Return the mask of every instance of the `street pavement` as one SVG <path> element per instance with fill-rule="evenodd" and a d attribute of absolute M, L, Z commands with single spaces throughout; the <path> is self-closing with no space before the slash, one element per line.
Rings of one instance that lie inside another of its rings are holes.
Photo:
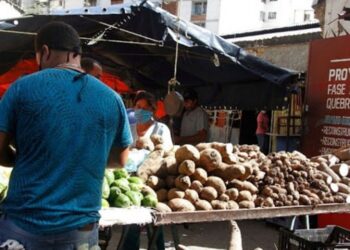
<path fill-rule="evenodd" d="M 201 223 L 189 224 L 187 228 L 182 225 L 176 225 L 177 228 L 181 244 L 190 250 L 206 250 L 227 249 L 229 240 L 229 227 L 228 222 L 214 222 L 210 223 Z M 264 221 L 250 220 L 248 221 L 239 221 L 238 223 L 241 231 L 243 243 L 243 250 L 253 250 L 259 247 L 265 250 L 277 250 L 279 230 Z M 121 231 L 121 227 L 114 227 L 112 239 L 109 244 L 108 250 L 115 250 L 119 241 Z M 169 225 L 165 229 L 165 233 L 166 249 L 169 250 L 175 249 L 173 243 Z M 147 236 L 145 230 L 141 235 L 141 249 L 147 249 Z"/>

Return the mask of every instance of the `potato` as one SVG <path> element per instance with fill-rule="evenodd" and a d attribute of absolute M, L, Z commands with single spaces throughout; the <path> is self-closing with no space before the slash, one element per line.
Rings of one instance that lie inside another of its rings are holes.
<path fill-rule="evenodd" d="M 211 143 L 200 143 L 195 146 L 198 150 L 200 152 L 206 149 L 211 148 Z"/>
<path fill-rule="evenodd" d="M 164 151 L 160 150 L 158 150 L 150 153 L 148 156 L 140 166 L 137 171 L 137 175 L 145 181 L 147 180 L 149 176 L 154 175 L 155 175 L 159 172 L 162 167 L 163 163 L 163 159 Z"/>
<path fill-rule="evenodd" d="M 146 137 L 140 137 L 136 140 L 135 145 L 135 147 L 138 149 L 145 149 L 151 151 L 155 150 L 154 149 L 154 145 L 150 138 Z"/>
<path fill-rule="evenodd" d="M 199 197 L 198 193 L 194 190 L 190 189 L 188 189 L 185 191 L 185 195 L 184 199 L 189 200 L 192 204 L 196 204 L 195 203 L 199 198 Z"/>
<path fill-rule="evenodd" d="M 167 196 L 168 200 L 171 200 L 175 198 L 184 198 L 185 196 L 185 192 L 180 190 L 176 188 L 173 188 L 169 190 Z"/>
<path fill-rule="evenodd" d="M 195 206 L 196 210 L 207 210 L 205 211 L 213 210 L 211 203 L 205 200 L 198 200 L 195 202 Z"/>
<path fill-rule="evenodd" d="M 216 149 L 206 149 L 200 152 L 200 156 L 199 165 L 204 168 L 207 172 L 210 172 L 218 168 L 222 162 L 222 158 L 219 152 L 220 151 L 214 150 Z"/>
<path fill-rule="evenodd" d="M 299 199 L 299 203 L 302 205 L 310 205 L 312 204 L 308 196 L 307 195 L 303 195 L 301 194 Z"/>
<path fill-rule="evenodd" d="M 147 185 L 152 188 L 152 189 L 156 191 L 160 189 L 165 187 L 165 183 L 164 180 L 163 180 L 156 176 L 150 176 L 146 182 L 146 186 Z"/>
<path fill-rule="evenodd" d="M 209 176 L 207 182 L 206 181 L 205 186 L 210 186 L 215 188 L 218 193 L 219 196 L 224 193 L 225 193 L 226 189 L 226 186 L 224 182 L 221 178 L 213 176 Z"/>
<path fill-rule="evenodd" d="M 207 181 L 208 178 L 206 170 L 205 170 L 202 168 L 196 168 L 192 176 L 190 177 L 194 180 L 196 180 L 203 184 Z"/>
<path fill-rule="evenodd" d="M 244 166 L 240 164 L 229 165 L 224 163 L 222 163 L 218 168 L 214 170 L 211 174 L 222 178 L 225 181 L 231 181 L 235 179 L 242 179 L 243 176 L 247 176 L 245 174 L 246 170 Z"/>
<path fill-rule="evenodd" d="M 165 180 L 166 187 L 169 189 L 175 187 L 175 182 L 176 176 L 168 175 Z"/>
<path fill-rule="evenodd" d="M 178 176 L 175 180 L 175 186 L 180 189 L 184 191 L 190 187 L 191 186 L 191 182 L 190 177 L 182 175 Z"/>
<path fill-rule="evenodd" d="M 230 200 L 236 201 L 237 200 L 239 196 L 239 192 L 238 189 L 234 188 L 229 188 L 231 189 L 227 189 L 225 193 L 229 196 Z"/>
<path fill-rule="evenodd" d="M 156 192 L 158 201 L 161 202 L 167 201 L 168 190 L 167 190 L 163 188 L 161 189 L 160 189 Z"/>
<path fill-rule="evenodd" d="M 247 190 L 253 194 L 259 193 L 258 192 L 258 188 L 250 182 L 248 181 L 232 180 L 234 181 L 230 182 L 230 187 L 231 185 L 239 190 Z"/>
<path fill-rule="evenodd" d="M 200 193 L 199 195 L 201 199 L 208 200 L 206 201 L 211 201 L 217 198 L 218 196 L 218 194 L 215 188 L 211 187 L 204 187 Z"/>
<path fill-rule="evenodd" d="M 222 201 L 218 200 L 213 200 L 212 199 L 211 204 L 213 208 L 213 209 L 220 210 L 224 210 L 228 208 L 228 206 L 227 202 Z"/>
<path fill-rule="evenodd" d="M 241 191 L 240 190 L 238 198 L 238 202 L 246 200 L 247 201 L 252 201 L 253 199 L 252 195 L 249 191 L 245 190 Z"/>
<path fill-rule="evenodd" d="M 226 201 L 226 202 L 230 200 L 230 197 L 226 194 L 224 193 L 220 195 L 219 198 L 220 201 Z"/>
<path fill-rule="evenodd" d="M 176 198 L 171 200 L 170 200 L 168 204 L 172 211 L 179 211 L 186 212 L 195 211 L 195 208 L 193 204 L 187 200 L 178 198 Z"/>
<path fill-rule="evenodd" d="M 203 187 L 203 185 L 197 180 L 196 180 L 192 182 L 190 188 L 194 190 L 198 193 L 200 193 L 202 191 Z"/>
<path fill-rule="evenodd" d="M 158 134 L 152 134 L 150 137 L 151 140 L 155 147 L 156 146 L 160 144 L 164 144 L 164 141 L 162 136 Z"/>
<path fill-rule="evenodd" d="M 186 160 L 191 160 L 195 162 L 198 162 L 200 157 L 200 153 L 199 153 L 198 149 L 193 146 L 189 144 L 188 144 L 181 146 L 175 153 L 175 157 L 178 163 L 180 163 Z"/>
<path fill-rule="evenodd" d="M 232 200 L 228 200 L 230 201 L 227 201 L 227 209 L 234 210 L 238 210 L 239 208 L 239 207 L 238 203 Z"/>
<path fill-rule="evenodd" d="M 196 166 L 195 162 L 194 162 L 190 160 L 186 160 L 184 161 L 180 164 L 180 165 L 178 169 L 178 171 L 180 174 L 190 176 L 195 173 L 196 167 Z"/>
<path fill-rule="evenodd" d="M 244 200 L 240 202 L 239 203 L 239 207 L 242 208 L 250 209 L 255 208 L 255 205 L 253 201 L 250 201 Z"/>
<path fill-rule="evenodd" d="M 165 213 L 172 212 L 171 208 L 166 204 L 161 202 L 158 202 L 155 208 L 157 211 L 161 213 Z"/>
<path fill-rule="evenodd" d="M 166 169 L 168 175 L 177 175 L 178 173 L 178 168 L 175 156 L 169 156 L 165 158 L 164 158 L 162 163 Z"/>

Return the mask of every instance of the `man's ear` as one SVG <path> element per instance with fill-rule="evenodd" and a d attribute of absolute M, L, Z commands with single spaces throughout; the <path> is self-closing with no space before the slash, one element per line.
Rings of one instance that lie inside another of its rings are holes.
<path fill-rule="evenodd" d="M 50 54 L 50 50 L 48 46 L 47 45 L 43 45 L 41 51 L 43 59 L 44 58 L 46 58 L 46 60 L 49 60 Z"/>

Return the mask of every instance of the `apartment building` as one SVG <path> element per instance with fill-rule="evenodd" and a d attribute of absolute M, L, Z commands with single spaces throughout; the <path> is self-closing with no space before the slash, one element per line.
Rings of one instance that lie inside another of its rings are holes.
<path fill-rule="evenodd" d="M 253 30 L 267 29 L 302 24 L 309 22 L 314 21 L 314 12 L 311 6 L 313 0 L 151 0 L 151 1 L 174 14 L 179 16 L 184 20 L 190 21 L 215 33 L 221 35 L 245 32 Z M 86 6 L 99 6 L 106 7 L 112 4 L 128 3 L 136 2 L 136 0 L 11 0 L 26 10 L 36 2 L 47 3 L 47 8 L 52 10 L 58 8 L 80 8 Z"/>

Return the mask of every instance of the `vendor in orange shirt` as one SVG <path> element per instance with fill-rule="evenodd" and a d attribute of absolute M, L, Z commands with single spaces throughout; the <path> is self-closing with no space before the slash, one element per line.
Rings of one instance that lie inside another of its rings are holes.
<path fill-rule="evenodd" d="M 261 110 L 258 115 L 257 118 L 257 125 L 256 134 L 258 142 L 258 144 L 262 152 L 264 152 L 266 155 L 268 152 L 268 137 L 266 133 L 268 132 L 269 128 L 269 118 L 265 110 Z"/>

